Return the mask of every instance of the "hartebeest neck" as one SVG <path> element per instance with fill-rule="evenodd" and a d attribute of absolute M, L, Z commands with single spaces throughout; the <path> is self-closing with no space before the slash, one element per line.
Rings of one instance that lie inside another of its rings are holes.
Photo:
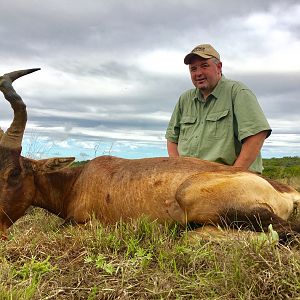
<path fill-rule="evenodd" d="M 81 172 L 82 168 L 80 167 L 63 170 L 51 173 L 39 173 L 35 175 L 36 196 L 33 201 L 32 205 L 46 209 L 50 212 L 55 214 L 62 218 L 66 218 L 67 214 L 67 210 L 69 205 L 70 198 L 69 196 L 75 182 Z"/>

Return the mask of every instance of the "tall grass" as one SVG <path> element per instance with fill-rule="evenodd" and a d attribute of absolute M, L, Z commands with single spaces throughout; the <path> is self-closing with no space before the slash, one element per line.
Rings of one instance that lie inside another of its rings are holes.
<path fill-rule="evenodd" d="M 128 224 L 121 222 L 113 226 L 103 227 L 96 219 L 83 226 L 61 227 L 61 220 L 39 209 L 35 209 L 19 221 L 13 226 L 8 241 L 0 243 L 0 262 L 1 266 L 0 279 L 0 299 L 177 299 L 300 299 L 300 267 L 299 242 L 295 241 L 293 245 L 283 246 L 263 235 L 258 238 L 241 235 L 232 239 L 214 241 L 200 237 L 191 241 L 189 232 L 175 225 L 163 225 L 143 219 Z"/>

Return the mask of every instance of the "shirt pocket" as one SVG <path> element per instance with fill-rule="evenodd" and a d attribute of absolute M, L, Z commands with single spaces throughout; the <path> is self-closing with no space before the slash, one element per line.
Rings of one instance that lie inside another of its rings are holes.
<path fill-rule="evenodd" d="M 185 140 L 189 139 L 192 135 L 195 129 L 195 125 L 197 118 L 197 116 L 185 116 L 181 118 L 180 123 L 180 136 L 181 140 Z"/>
<path fill-rule="evenodd" d="M 206 116 L 207 136 L 208 139 L 216 139 L 225 138 L 228 136 L 227 134 L 229 130 L 232 130 L 230 126 L 229 125 L 229 110 L 225 110 L 223 111 L 211 113 Z"/>

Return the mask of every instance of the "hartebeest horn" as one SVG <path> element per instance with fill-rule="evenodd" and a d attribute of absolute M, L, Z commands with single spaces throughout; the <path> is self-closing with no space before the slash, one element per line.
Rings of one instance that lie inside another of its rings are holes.
<path fill-rule="evenodd" d="M 12 85 L 12 82 L 22 76 L 29 74 L 38 70 L 41 68 L 36 68 L 30 69 L 16 71 L 4 74 L 3 76 L 0 76 L 0 89 L 3 93 L 5 98 L 11 105 L 14 111 L 14 117 L 11 125 L 5 133 L 0 129 L 0 146 L 8 148 L 16 149 L 21 147 L 22 140 L 27 120 L 27 115 L 26 106 L 23 101 L 21 97 L 17 94 Z"/>
<path fill-rule="evenodd" d="M 3 77 L 7 76 L 11 81 L 12 82 L 19 78 L 20 77 L 21 77 L 34 72 L 40 70 L 40 68 L 31 68 L 33 69 L 28 69 L 15 71 L 8 73 L 4 74 Z"/>

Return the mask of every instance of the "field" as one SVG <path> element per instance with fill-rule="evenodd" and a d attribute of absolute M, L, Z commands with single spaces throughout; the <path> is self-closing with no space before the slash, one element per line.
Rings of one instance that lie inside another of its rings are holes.
<path fill-rule="evenodd" d="M 153 299 L 300 299 L 300 239 L 288 245 L 279 245 L 276 233 L 271 228 L 268 234 L 247 235 L 242 233 L 227 239 L 213 240 L 208 237 L 193 239 L 189 231 L 174 225 L 162 225 L 143 218 L 130 224 L 120 223 L 110 227 L 103 227 L 96 219 L 83 226 L 62 226 L 62 220 L 40 209 L 33 209 L 24 217 L 17 221 L 11 230 L 8 241 L 0 241 L 0 299 Z M 283 177 L 291 180 L 297 176 Z"/>

